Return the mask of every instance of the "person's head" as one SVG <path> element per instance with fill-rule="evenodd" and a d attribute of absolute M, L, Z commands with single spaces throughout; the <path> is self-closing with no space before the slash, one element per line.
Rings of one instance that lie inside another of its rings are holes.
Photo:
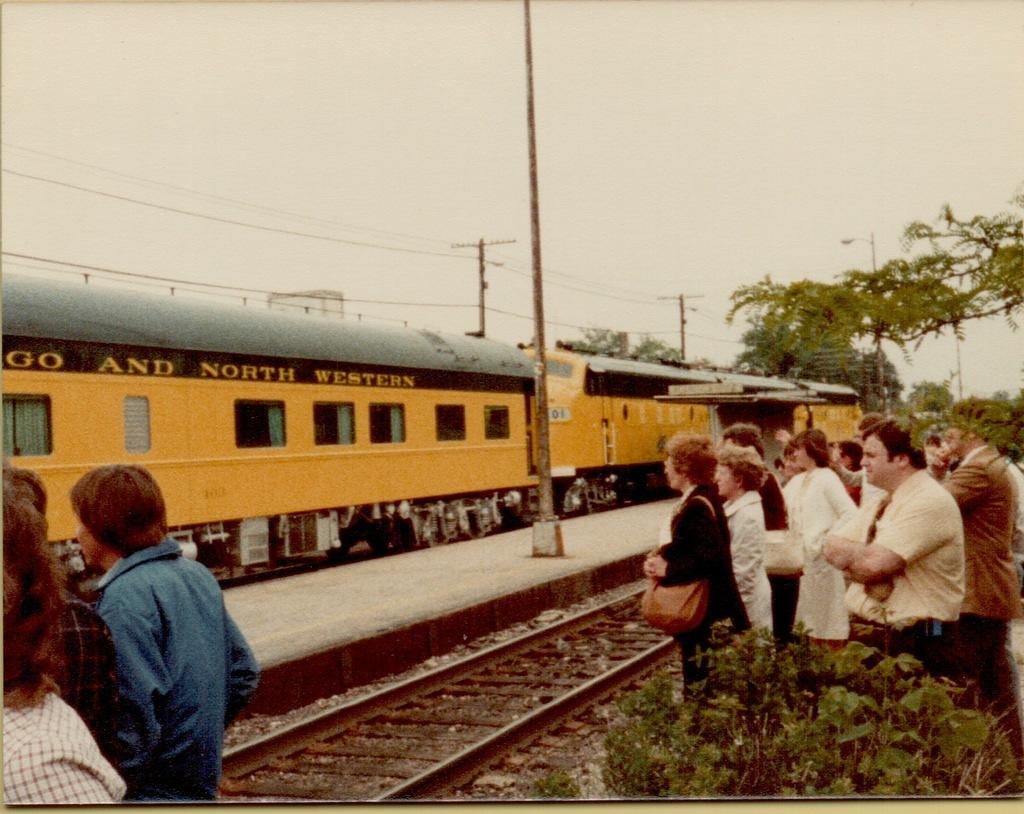
<path fill-rule="evenodd" d="M 784 477 L 788 480 L 804 471 L 798 462 L 797 457 L 798 448 L 793 438 L 786 443 L 783 452 L 783 458 L 782 469 Z"/>
<path fill-rule="evenodd" d="M 890 418 L 872 425 L 865 434 L 863 463 L 868 482 L 891 493 L 906 479 L 925 466 L 925 459 L 923 451 L 914 445 L 910 428 L 903 422 Z"/>
<path fill-rule="evenodd" d="M 863 451 L 861 444 L 853 440 L 845 440 L 839 443 L 839 450 L 840 460 L 846 468 L 852 471 L 858 471 L 861 467 L 861 463 Z"/>
<path fill-rule="evenodd" d="M 713 483 L 717 461 L 710 437 L 705 435 L 681 432 L 676 434 L 669 439 L 665 446 L 666 456 L 665 469 L 670 485 L 673 489 L 683 489 L 690 485 L 704 485 Z"/>
<path fill-rule="evenodd" d="M 924 441 L 924 449 L 927 465 L 935 469 L 944 469 L 948 467 L 951 456 L 951 451 L 942 434 L 936 431 L 928 433 Z"/>
<path fill-rule="evenodd" d="M 745 448 L 753 448 L 757 453 L 759 457 L 763 458 L 764 452 L 760 429 L 755 425 L 750 423 L 734 423 L 725 429 L 722 436 L 723 442 Z"/>
<path fill-rule="evenodd" d="M 827 438 L 821 430 L 811 428 L 804 430 L 792 439 L 795 449 L 795 458 L 798 465 L 805 471 L 815 468 L 825 467 L 829 466 L 830 458 Z"/>
<path fill-rule="evenodd" d="M 167 533 L 166 511 L 162 493 L 154 478 L 145 468 L 135 465 L 106 465 L 87 472 L 72 488 L 71 501 L 74 512 L 80 522 L 79 535 L 83 556 L 89 565 L 97 564 L 101 546 L 121 557 L 158 544 Z"/>
<path fill-rule="evenodd" d="M 853 439 L 863 442 L 869 427 L 873 424 L 886 419 L 886 416 L 880 412 L 869 412 L 862 415 L 857 425 L 857 432 Z"/>
<path fill-rule="evenodd" d="M 951 409 L 949 415 L 949 425 L 944 434 L 944 439 L 952 456 L 962 458 L 974 449 L 985 444 L 984 427 L 987 418 L 994 412 L 990 401 L 978 398 L 968 398 L 955 404 Z"/>
<path fill-rule="evenodd" d="M 45 517 L 47 506 L 47 492 L 41 477 L 33 470 L 12 466 L 5 461 L 3 469 L 5 484 L 9 482 L 10 488 L 16 490 L 19 494 L 30 502 L 39 513 Z"/>
<path fill-rule="evenodd" d="M 715 478 L 719 494 L 724 500 L 733 500 L 746 492 L 758 490 L 768 476 L 761 459 L 753 448 L 738 446 L 731 444 L 723 444 L 718 451 L 718 461 Z"/>
<path fill-rule="evenodd" d="M 59 620 L 62 605 L 61 580 L 55 557 L 47 541 L 47 522 L 15 482 L 4 476 L 3 490 L 4 660 L 4 705 L 12 707 L 30 706 L 40 701 L 46 692 L 56 690 L 61 661 L 60 655 Z"/>

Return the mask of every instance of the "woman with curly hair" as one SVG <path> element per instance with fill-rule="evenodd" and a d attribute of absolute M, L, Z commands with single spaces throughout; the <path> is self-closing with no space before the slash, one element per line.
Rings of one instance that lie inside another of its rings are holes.
<path fill-rule="evenodd" d="M 719 449 L 715 479 L 720 497 L 725 501 L 723 506 L 731 537 L 731 554 L 734 576 L 751 625 L 772 631 L 772 592 L 764 565 L 764 556 L 766 540 L 765 519 L 761 496 L 758 492 L 768 475 L 760 458 L 754 449 L 727 444 Z"/>
<path fill-rule="evenodd" d="M 62 648 L 58 627 L 62 603 L 59 573 L 46 539 L 46 521 L 19 489 L 5 476 L 3 504 L 4 647 L 3 766 L 5 803 L 12 804 L 51 804 L 112 802 L 122 799 L 126 785 L 101 752 L 81 717 L 59 697 L 57 684 Z"/>
<path fill-rule="evenodd" d="M 711 626 L 718 620 L 731 620 L 736 632 L 746 630 L 750 625 L 734 579 L 730 554 L 729 530 L 714 483 L 717 460 L 709 437 L 691 433 L 678 433 L 669 440 L 666 447 L 665 471 L 670 487 L 681 492 L 681 498 L 673 511 L 663 545 L 644 561 L 644 575 L 667 586 L 684 584 L 703 579 L 709 580 L 709 602 L 704 620 L 695 630 L 675 636 L 682 650 L 684 687 L 706 680 L 707 666 L 698 651 L 710 648 Z"/>

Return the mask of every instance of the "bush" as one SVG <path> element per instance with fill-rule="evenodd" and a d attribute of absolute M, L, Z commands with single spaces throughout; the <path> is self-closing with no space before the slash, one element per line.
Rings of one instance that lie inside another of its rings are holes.
<path fill-rule="evenodd" d="M 780 650 L 764 631 L 749 631 L 729 645 L 725 629 L 718 629 L 716 647 L 709 652 L 708 693 L 698 686 L 678 700 L 670 675 L 663 673 L 618 703 L 627 720 L 607 735 L 603 779 L 612 795 L 627 798 L 694 797 L 897 796 L 985 796 L 1018 794 L 1024 791 L 1024 775 L 1018 770 L 1010 746 L 991 715 L 958 705 L 962 689 L 924 675 L 919 661 L 906 654 L 886 658 L 879 651 L 854 641 L 835 653 L 811 643 L 805 635 Z"/>
<path fill-rule="evenodd" d="M 581 795 L 580 787 L 570 774 L 562 770 L 557 770 L 535 782 L 535 797 L 543 799 L 578 799 Z"/>

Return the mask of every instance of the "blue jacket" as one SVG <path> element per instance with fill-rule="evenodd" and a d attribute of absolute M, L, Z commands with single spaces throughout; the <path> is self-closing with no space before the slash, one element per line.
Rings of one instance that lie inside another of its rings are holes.
<path fill-rule="evenodd" d="M 257 686 L 260 671 L 250 648 L 227 612 L 218 582 L 202 564 L 183 558 L 179 544 L 168 537 L 158 545 L 138 551 L 120 560 L 101 580 L 97 610 L 110 629 L 115 649 L 121 705 L 118 730 L 124 757 L 120 768 L 129 788 L 125 800 L 199 800 L 215 798 L 220 777 L 224 731 L 228 722 L 240 711 Z"/>

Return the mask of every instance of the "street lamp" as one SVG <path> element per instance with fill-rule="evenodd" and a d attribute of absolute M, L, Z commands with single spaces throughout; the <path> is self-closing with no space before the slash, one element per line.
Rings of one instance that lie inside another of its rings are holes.
<path fill-rule="evenodd" d="M 869 243 L 871 247 L 872 257 L 872 270 L 877 273 L 875 249 L 875 241 L 873 231 L 869 239 L 857 237 L 841 239 L 841 243 L 848 246 L 854 242 L 862 242 Z"/>
<path fill-rule="evenodd" d="M 879 395 L 881 410 L 884 414 L 887 410 L 887 401 L 885 383 L 885 375 L 881 344 L 881 335 L 876 330 L 875 339 L 875 350 L 876 372 L 879 384 Z M 844 238 L 839 241 L 846 246 L 856 242 L 862 242 L 869 243 L 871 247 L 872 265 L 873 273 L 877 274 L 875 243 L 874 233 L 870 232 L 870 239 L 859 237 Z"/>

